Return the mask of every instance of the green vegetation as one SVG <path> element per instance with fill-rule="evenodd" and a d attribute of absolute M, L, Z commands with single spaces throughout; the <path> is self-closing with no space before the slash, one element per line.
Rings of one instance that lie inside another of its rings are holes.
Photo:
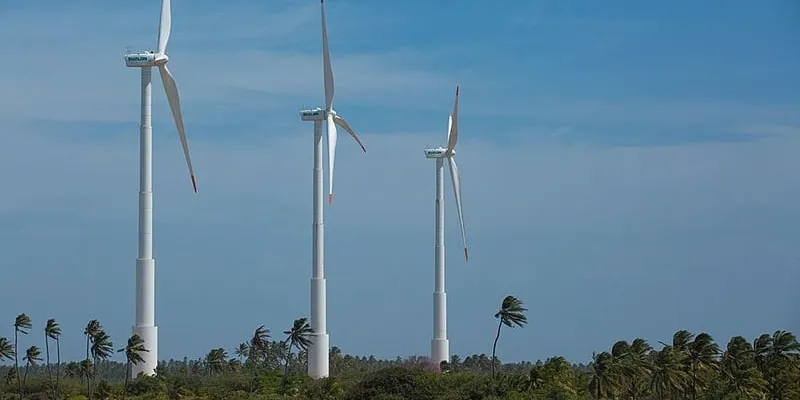
<path fill-rule="evenodd" d="M 22 372 L 18 353 L 20 334 L 27 335 L 33 326 L 29 317 L 21 313 L 14 322 L 14 344 L 0 336 L 0 360 L 13 361 L 13 366 L 0 367 L 0 400 L 29 399 L 215 399 L 224 400 L 267 399 L 374 399 L 378 400 L 421 399 L 534 399 L 747 400 L 753 399 L 776 400 L 800 399 L 800 345 L 793 334 L 781 330 L 759 336 L 751 342 L 740 336 L 732 337 L 723 349 L 708 333 L 694 333 L 684 330 L 674 333 L 672 343 L 660 343 L 660 349 L 654 349 L 644 338 L 615 342 L 608 351 L 596 352 L 588 365 L 570 363 L 563 357 L 552 357 L 544 361 L 502 364 L 494 357 L 483 354 L 461 357 L 453 355 L 451 361 L 436 365 L 421 357 L 390 360 L 345 355 L 335 346 L 330 351 L 330 378 L 313 380 L 304 375 L 311 330 L 306 319 L 300 317 L 284 332 L 284 340 L 270 340 L 269 329 L 259 326 L 251 338 L 235 347 L 230 358 L 224 348 L 211 349 L 203 359 L 161 361 L 154 376 L 129 377 L 132 366 L 143 361 L 142 354 L 147 351 L 141 338 L 134 334 L 118 352 L 126 355 L 124 363 L 109 360 L 114 351 L 112 340 L 97 320 L 90 321 L 83 332 L 86 337 L 86 358 L 78 362 L 60 363 L 60 327 L 54 319 L 48 320 L 44 330 L 45 360 L 35 344 L 24 353 Z M 499 321 L 493 344 L 494 355 L 502 326 L 523 328 L 527 320 L 520 299 L 507 295 L 495 316 Z M 50 362 L 50 340 L 56 343 L 56 364 Z"/>

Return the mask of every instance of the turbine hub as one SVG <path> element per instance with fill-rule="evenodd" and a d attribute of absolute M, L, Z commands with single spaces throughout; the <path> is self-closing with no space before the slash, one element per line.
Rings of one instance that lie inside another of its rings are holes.
<path fill-rule="evenodd" d="M 169 57 L 165 54 L 164 54 L 159 53 L 155 55 L 155 64 L 158 65 L 162 65 L 167 63 L 169 59 Z"/>

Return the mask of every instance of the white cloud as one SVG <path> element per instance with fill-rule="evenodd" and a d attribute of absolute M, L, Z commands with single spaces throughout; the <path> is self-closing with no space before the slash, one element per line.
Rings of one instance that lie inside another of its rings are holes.
<path fill-rule="evenodd" d="M 800 196 L 800 182 L 793 177 L 800 164 L 795 156 L 800 136 L 784 136 L 747 143 L 713 143 L 681 146 L 600 148 L 546 144 L 524 137 L 508 144 L 472 138 L 464 126 L 457 158 L 462 172 L 468 229 L 484 232 L 501 232 L 506 229 L 584 230 L 678 228 L 712 224 L 750 206 L 765 209 L 795 210 L 794 199 Z M 244 142 L 194 141 L 191 145 L 199 180 L 200 194 L 192 196 L 177 141 L 172 133 L 156 137 L 155 156 L 160 218 L 216 218 L 213 209 L 225 213 L 225 202 L 235 198 L 265 197 L 284 205 L 305 204 L 310 191 L 311 126 L 299 126 L 281 136 Z M 101 144 L 52 140 L 36 134 L 6 138 L 2 146 L 0 168 L 9 171 L 24 171 L 24 175 L 10 175 L 8 186 L 17 188 L 4 198 L 4 212 L 43 207 L 81 214 L 87 212 L 101 218 L 119 211 L 117 205 L 135 201 L 138 145 L 134 128 L 129 136 Z M 349 224 L 368 226 L 374 223 L 373 216 L 391 208 L 386 224 L 401 227 L 418 226 L 417 217 L 428 213 L 434 165 L 423 157 L 422 150 L 440 136 L 440 132 L 379 135 L 363 132 L 362 138 L 370 152 L 363 155 L 349 137 L 341 137 L 337 153 L 335 214 L 346 216 Z M 80 204 L 93 203 L 88 209 Z"/>
<path fill-rule="evenodd" d="M 125 44 L 133 40 L 141 44 L 155 42 L 157 11 L 137 8 L 134 12 L 104 11 L 102 16 L 85 10 L 73 10 L 55 15 L 43 11 L 15 13 L 0 20 L 0 35 L 9 37 L 22 28 L 37 27 L 35 37 L 24 37 L 14 47 L 26 54 L 19 62 L 8 64 L 0 82 L 7 96 L 1 99 L 0 117 L 19 120 L 34 119 L 81 121 L 126 121 L 134 119 L 139 113 L 132 113 L 139 101 L 139 70 L 125 68 L 122 60 Z M 174 31 L 170 41 L 171 69 L 178 82 L 184 104 L 196 100 L 217 100 L 235 90 L 263 91 L 267 94 L 303 96 L 311 106 L 322 99 L 321 56 L 319 52 L 319 28 L 309 26 L 318 16 L 317 7 L 288 8 L 267 13 L 248 13 L 239 8 L 188 15 L 184 26 L 175 15 Z M 444 80 L 440 74 L 421 70 L 410 59 L 419 56 L 405 51 L 347 53 L 336 50 L 336 40 L 332 40 L 334 70 L 338 89 L 337 101 L 388 105 L 399 104 L 414 96 L 421 97 L 439 85 L 452 86 L 451 79 Z M 286 42 L 291 43 L 302 41 L 313 44 L 306 49 L 285 51 Z M 156 101 L 163 97 L 158 71 L 153 71 Z M 239 43 L 244 37 L 257 38 L 243 47 L 228 48 L 224 45 Z M 224 20 L 229 26 L 219 30 L 210 22 Z M 210 35 L 218 39 L 203 47 L 197 45 L 210 41 Z M 405 97 L 397 97 L 402 90 Z"/>

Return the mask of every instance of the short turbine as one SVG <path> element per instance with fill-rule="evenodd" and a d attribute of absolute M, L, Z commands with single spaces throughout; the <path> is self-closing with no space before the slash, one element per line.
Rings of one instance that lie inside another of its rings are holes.
<path fill-rule="evenodd" d="M 447 140 L 447 147 L 431 148 L 425 150 L 426 157 L 436 159 L 435 214 L 435 281 L 433 299 L 433 338 L 431 344 L 431 359 L 438 364 L 444 361 L 449 361 L 449 342 L 447 338 L 447 312 L 445 286 L 444 203 L 444 160 L 448 162 L 460 226 L 465 259 L 468 263 L 469 258 L 464 225 L 461 196 L 461 182 L 459 172 L 455 160 L 455 148 L 458 138 L 458 110 L 459 88 L 457 85 L 455 95 L 453 111 L 449 116 Z"/>

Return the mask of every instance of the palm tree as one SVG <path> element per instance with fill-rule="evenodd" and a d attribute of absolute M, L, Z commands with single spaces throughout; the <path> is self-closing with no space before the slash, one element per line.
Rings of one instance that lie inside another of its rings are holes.
<path fill-rule="evenodd" d="M 4 359 L 12 360 L 15 356 L 15 352 L 14 348 L 8 341 L 6 337 L 0 337 L 0 362 Z"/>
<path fill-rule="evenodd" d="M 93 337 L 91 348 L 90 347 L 90 352 L 94 361 L 95 371 L 93 382 L 94 386 L 96 385 L 96 380 L 98 373 L 98 368 L 100 364 L 100 361 L 105 361 L 112 356 L 114 352 L 113 347 L 113 343 L 109 335 L 104 330 L 100 329 Z"/>
<path fill-rule="evenodd" d="M 496 348 L 500 335 L 501 329 L 503 325 L 513 328 L 515 326 L 521 327 L 528 322 L 524 312 L 528 310 L 522 306 L 523 302 L 515 297 L 510 295 L 505 297 L 502 302 L 500 310 L 493 316 L 499 320 L 497 331 L 492 350 L 492 377 L 494 378 L 495 374 Z"/>
<path fill-rule="evenodd" d="M 250 351 L 250 348 L 248 344 L 249 343 L 243 342 L 239 344 L 239 346 L 235 349 L 234 353 L 239 359 L 240 363 L 244 363 L 244 358 L 248 356 Z"/>
<path fill-rule="evenodd" d="M 290 330 L 282 332 L 287 335 L 285 342 L 289 344 L 289 350 L 286 358 L 284 370 L 284 382 L 288 373 L 289 361 L 291 357 L 291 351 L 293 347 L 298 349 L 298 353 L 306 351 L 312 343 L 310 337 L 313 333 L 313 331 L 309 325 L 306 318 L 301 318 L 294 320 L 293 325 Z"/>
<path fill-rule="evenodd" d="M 770 347 L 769 348 L 768 355 L 774 359 L 790 360 L 792 354 L 797 354 L 800 350 L 800 344 L 794 334 L 788 331 L 778 330 L 773 333 Z"/>
<path fill-rule="evenodd" d="M 227 364 L 227 352 L 222 348 L 217 348 L 211 350 L 206 357 L 206 363 L 210 374 L 222 371 L 224 366 Z"/>
<path fill-rule="evenodd" d="M 94 319 L 88 322 L 84 330 L 84 334 L 86 337 L 86 356 L 85 360 L 91 364 L 90 353 L 90 349 L 91 343 L 93 339 L 102 328 L 98 320 Z M 86 384 L 87 386 L 87 397 L 91 398 L 90 397 L 90 385 L 91 383 L 89 378 L 92 374 L 84 374 L 87 380 Z"/>
<path fill-rule="evenodd" d="M 58 398 L 58 388 L 60 372 L 60 347 L 59 340 L 61 333 L 61 328 L 54 318 L 52 318 L 47 320 L 45 329 L 44 329 L 46 349 L 46 357 L 47 371 L 50 383 L 53 390 L 54 398 Z M 49 350 L 49 340 L 52 339 L 56 341 L 57 351 L 56 380 L 55 385 L 53 385 L 52 372 L 50 365 Z"/>
<path fill-rule="evenodd" d="M 229 358 L 227 365 L 227 369 L 232 372 L 237 373 L 239 372 L 243 364 L 240 360 L 235 358 L 231 358 L 230 360 Z"/>
<path fill-rule="evenodd" d="M 126 357 L 126 371 L 123 394 L 123 400 L 124 400 L 127 393 L 127 387 L 130 375 L 132 372 L 132 366 L 144 362 L 142 355 L 143 352 L 148 352 L 149 350 L 145 348 L 143 339 L 137 334 L 133 334 L 128 340 L 127 345 L 123 348 L 116 351 L 120 352 L 124 352 Z"/>
<path fill-rule="evenodd" d="M 638 400 L 645 389 L 643 386 L 646 378 L 652 371 L 652 367 L 650 361 L 650 354 L 653 350 L 646 340 L 639 338 L 635 338 L 630 344 L 626 358 L 626 370 L 629 377 L 628 388 L 629 398 Z"/>
<path fill-rule="evenodd" d="M 717 360 L 720 350 L 718 346 L 710 335 L 706 333 L 700 333 L 694 339 L 694 341 L 689 343 L 687 347 L 685 362 L 688 367 L 691 386 L 692 400 L 696 400 L 697 388 L 698 383 L 705 385 L 700 380 L 697 373 L 704 373 L 717 367 Z"/>
<path fill-rule="evenodd" d="M 285 341 L 273 341 L 269 343 L 267 352 L 265 356 L 265 362 L 270 368 L 275 367 L 281 368 L 282 363 L 290 353 L 289 343 Z"/>
<path fill-rule="evenodd" d="M 87 383 L 87 398 L 88 394 L 89 387 L 88 385 L 91 381 L 91 377 L 94 376 L 94 366 L 91 360 L 87 358 L 83 360 L 79 363 L 79 369 L 81 380 L 86 379 Z"/>
<path fill-rule="evenodd" d="M 614 397 L 626 388 L 630 386 L 633 382 L 630 371 L 629 359 L 630 355 L 630 346 L 626 340 L 619 340 L 611 347 L 611 358 L 609 364 L 609 369 L 608 373 L 611 378 L 612 385 L 608 385 L 610 390 L 608 396 Z"/>
<path fill-rule="evenodd" d="M 769 398 L 782 399 L 788 395 L 788 380 L 793 379 L 786 373 L 792 366 L 791 362 L 800 350 L 800 344 L 792 333 L 781 330 L 777 330 L 771 336 L 767 334 L 763 334 L 754 341 L 755 360 L 767 383 L 766 387 Z"/>
<path fill-rule="evenodd" d="M 542 372 L 543 367 L 540 363 L 532 367 L 523 381 L 522 389 L 529 391 L 536 391 L 544 385 L 544 378 Z"/>
<path fill-rule="evenodd" d="M 652 353 L 652 363 L 653 367 L 650 386 L 657 396 L 659 400 L 673 396 L 686 387 L 687 374 L 683 367 L 682 360 L 679 352 L 669 345 L 666 345 L 659 351 Z"/>
<path fill-rule="evenodd" d="M 737 336 L 730 339 L 721 361 L 722 378 L 727 385 L 727 394 L 735 393 L 747 398 L 758 398 L 763 392 L 765 382 L 761 373 L 756 364 L 755 355 L 753 348 L 743 336 Z"/>
<path fill-rule="evenodd" d="M 591 379 L 589 383 L 590 394 L 596 399 L 602 399 L 612 397 L 616 391 L 617 387 L 617 382 L 614 369 L 614 362 L 612 354 L 606 352 L 602 352 L 598 354 L 593 354 L 593 358 L 590 365 L 591 369 Z"/>
<path fill-rule="evenodd" d="M 12 346 L 10 342 L 4 337 L 0 337 L 0 361 L 5 359 L 12 360 L 16 360 L 15 346 Z M 15 368 L 10 368 L 6 377 L 8 386 L 9 385 L 13 384 L 13 375 L 16 371 Z"/>
<path fill-rule="evenodd" d="M 542 367 L 542 375 L 548 386 L 552 387 L 556 391 L 571 398 L 577 397 L 577 389 L 575 386 L 575 376 L 572 370 L 572 365 L 561 355 L 556 357 L 552 357 L 546 360 Z"/>
<path fill-rule="evenodd" d="M 248 358 L 252 360 L 257 365 L 261 357 L 264 356 L 268 346 L 269 333 L 269 329 L 266 329 L 264 325 L 260 325 L 255 331 L 253 336 L 250 341 L 249 347 L 250 353 Z"/>
<path fill-rule="evenodd" d="M 32 346 L 26 350 L 26 355 L 23 360 L 27 362 L 26 363 L 25 370 L 22 385 L 24 388 L 30 366 L 35 365 L 37 361 L 42 361 L 40 349 L 36 346 Z"/>
<path fill-rule="evenodd" d="M 20 396 L 20 400 L 23 400 L 22 387 L 22 382 L 20 378 L 20 375 L 18 359 L 19 352 L 18 351 L 18 334 L 21 333 L 27 335 L 28 333 L 27 329 L 31 329 L 32 325 L 31 319 L 27 315 L 23 313 L 18 315 L 15 319 L 14 327 L 15 329 L 14 357 L 16 374 L 18 385 L 19 392 Z"/>

